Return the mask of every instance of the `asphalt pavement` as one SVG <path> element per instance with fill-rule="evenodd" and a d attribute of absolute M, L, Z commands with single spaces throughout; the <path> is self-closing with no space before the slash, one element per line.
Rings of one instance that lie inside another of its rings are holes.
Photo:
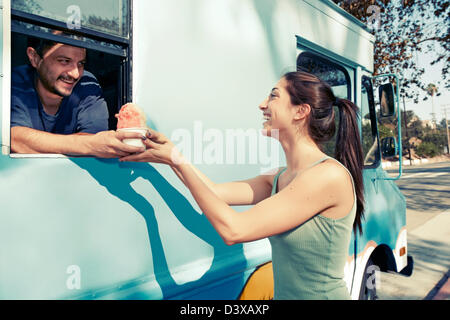
<path fill-rule="evenodd" d="M 408 277 L 395 273 L 380 272 L 380 281 L 377 293 L 379 299 L 386 300 L 428 300 L 433 299 L 450 300 L 450 196 L 450 162 L 442 162 L 416 166 L 404 167 L 401 179 L 396 182 L 403 193 L 407 201 L 408 255 L 412 256 L 414 260 L 414 267 L 413 274 Z M 396 170 L 391 168 L 388 172 L 394 175 Z"/>

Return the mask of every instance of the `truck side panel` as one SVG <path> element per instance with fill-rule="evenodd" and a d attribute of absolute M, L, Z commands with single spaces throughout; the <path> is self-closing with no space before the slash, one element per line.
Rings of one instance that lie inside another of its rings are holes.
<path fill-rule="evenodd" d="M 170 169 L 161 165 L 122 163 L 112 160 L 41 155 L 36 157 L 0 155 L 0 299 L 56 299 L 63 298 L 102 299 L 131 298 L 160 299 L 165 298 L 236 299 L 250 274 L 259 265 L 271 259 L 270 245 L 266 239 L 250 243 L 226 246 L 201 212 L 189 192 Z M 263 120 L 258 105 L 268 94 L 273 85 L 284 72 L 296 69 L 297 35 L 370 71 L 373 38 L 353 20 L 345 19 L 327 1 L 267 0 L 244 0 L 222 1 L 134 0 L 133 4 L 132 75 L 133 101 L 142 107 L 147 115 L 148 125 L 189 148 L 194 164 L 216 182 L 245 179 L 282 165 L 284 161 L 281 149 L 275 142 L 261 149 L 269 141 L 260 135 Z M 255 136 L 258 146 L 254 153 L 245 152 L 243 162 L 235 132 L 248 130 L 244 138 L 247 148 Z M 9 78 L 2 77 L 2 118 L 9 109 Z M 220 143 L 222 154 L 207 153 L 213 142 Z M 9 135 L 9 126 L 0 120 L 2 138 Z M 10 48 L 1 41 L 1 55 L 7 59 Z M 2 58 L 1 72 L 5 73 L 8 67 Z M 2 36 L 9 32 L 3 27 Z M 244 206 L 235 209 L 245 210 Z"/>

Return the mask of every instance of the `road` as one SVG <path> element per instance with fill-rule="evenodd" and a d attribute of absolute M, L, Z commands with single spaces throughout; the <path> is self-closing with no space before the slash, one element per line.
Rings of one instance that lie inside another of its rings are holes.
<path fill-rule="evenodd" d="M 414 272 L 409 278 L 399 274 L 380 272 L 380 283 L 377 292 L 379 299 L 394 300 L 399 299 L 403 300 L 410 299 L 418 300 L 427 299 L 450 299 L 450 282 L 449 278 L 450 262 L 450 162 L 443 162 L 414 166 L 404 166 L 402 178 L 396 182 L 403 193 L 407 201 L 408 254 L 414 257 Z M 395 170 L 391 169 L 387 172 L 394 174 Z"/>

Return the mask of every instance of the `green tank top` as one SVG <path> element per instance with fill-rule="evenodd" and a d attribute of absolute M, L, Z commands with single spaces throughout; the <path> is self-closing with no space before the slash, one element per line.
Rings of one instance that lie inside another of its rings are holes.
<path fill-rule="evenodd" d="M 268 238 L 272 247 L 272 257 L 274 280 L 274 299 L 293 300 L 301 300 L 308 299 L 313 300 L 336 299 L 341 300 L 350 298 L 349 292 L 343 279 L 344 275 L 344 268 L 347 257 L 353 224 L 356 212 L 356 196 L 352 177 L 353 188 L 355 200 L 351 212 L 342 218 L 334 219 L 317 214 L 302 224 L 288 231 Z M 287 169 L 283 168 L 274 178 L 272 190 L 272 195 L 277 192 L 278 177 Z M 344 167 L 350 173 L 340 162 L 330 157 L 326 157 L 312 164 L 309 168 L 328 159 L 333 159 Z"/>

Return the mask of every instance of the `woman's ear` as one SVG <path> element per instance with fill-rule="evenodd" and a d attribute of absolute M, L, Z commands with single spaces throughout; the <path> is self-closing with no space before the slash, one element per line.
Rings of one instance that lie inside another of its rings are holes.
<path fill-rule="evenodd" d="M 27 47 L 26 52 L 27 55 L 29 59 L 31 65 L 35 68 L 37 68 L 42 58 L 39 55 L 34 48 L 30 47 Z"/>
<path fill-rule="evenodd" d="M 301 120 L 305 118 L 310 114 L 311 110 L 311 108 L 309 104 L 303 104 L 295 106 L 295 109 L 294 120 Z"/>

